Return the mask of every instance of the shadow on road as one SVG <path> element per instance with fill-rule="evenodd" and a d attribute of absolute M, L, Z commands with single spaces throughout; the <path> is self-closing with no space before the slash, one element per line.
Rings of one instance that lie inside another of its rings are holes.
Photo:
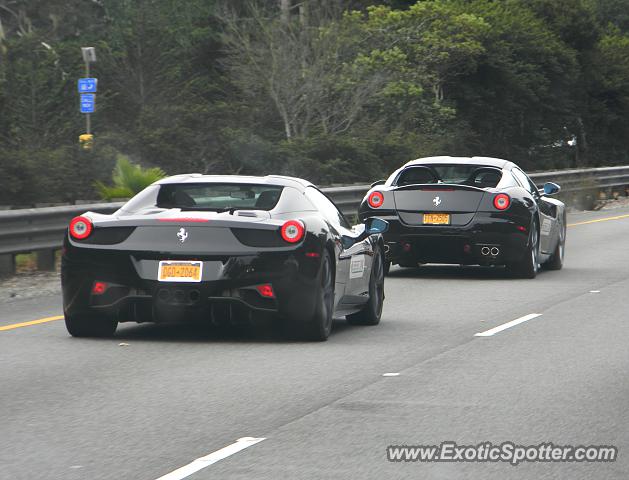
<path fill-rule="evenodd" d="M 497 267 L 446 265 L 436 264 L 434 265 L 424 265 L 414 268 L 392 267 L 388 275 L 391 278 L 415 278 L 438 279 L 476 280 L 480 279 L 491 280 L 519 280 L 516 278 L 512 277 L 505 267 Z M 542 271 L 537 274 L 544 274 Z"/>
<path fill-rule="evenodd" d="M 158 324 L 152 323 L 137 324 L 133 323 L 120 323 L 114 338 L 122 342 L 128 341 L 211 343 L 261 343 L 284 344 L 315 344 L 323 342 L 311 342 L 298 339 L 283 332 L 281 328 L 269 322 L 259 324 L 219 327 L 197 323 Z M 335 319 L 333 325 L 332 338 L 348 330 L 359 328 L 348 325 L 344 319 Z"/>

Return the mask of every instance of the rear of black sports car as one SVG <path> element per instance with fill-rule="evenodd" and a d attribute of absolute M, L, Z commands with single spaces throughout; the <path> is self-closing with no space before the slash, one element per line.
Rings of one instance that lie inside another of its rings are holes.
<path fill-rule="evenodd" d="M 531 224 L 531 214 L 527 205 L 516 195 L 511 195 L 495 188 L 479 188 L 474 186 L 450 184 L 431 184 L 388 187 L 380 186 L 371 189 L 360 207 L 358 216 L 362 219 L 376 214 L 389 222 L 389 230 L 385 235 L 387 258 L 394 263 L 404 266 L 412 266 L 422 263 L 477 264 L 481 265 L 504 264 L 520 261 L 528 241 Z"/>
<path fill-rule="evenodd" d="M 270 314 L 309 318 L 315 307 L 313 293 L 320 264 L 321 245 L 317 239 L 303 231 L 300 240 L 294 243 L 283 239 L 282 227 L 286 222 L 242 218 L 228 212 L 219 214 L 166 216 L 144 220 L 108 221 L 107 216 L 90 215 L 94 222 L 86 239 L 77 238 L 70 233 L 66 236 L 62 260 L 62 278 L 64 310 L 67 319 L 86 317 L 138 322 L 169 322 L 181 320 L 219 324 L 246 321 L 257 314 Z"/>

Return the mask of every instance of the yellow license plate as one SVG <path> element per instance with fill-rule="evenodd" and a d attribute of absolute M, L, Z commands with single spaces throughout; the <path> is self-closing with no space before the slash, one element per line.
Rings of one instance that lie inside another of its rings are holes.
<path fill-rule="evenodd" d="M 160 261 L 159 264 L 158 281 L 165 282 L 201 282 L 202 274 L 202 262 L 198 261 Z"/>
<path fill-rule="evenodd" d="M 425 213 L 423 216 L 423 224 L 444 225 L 450 225 L 450 214 L 432 213 Z"/>

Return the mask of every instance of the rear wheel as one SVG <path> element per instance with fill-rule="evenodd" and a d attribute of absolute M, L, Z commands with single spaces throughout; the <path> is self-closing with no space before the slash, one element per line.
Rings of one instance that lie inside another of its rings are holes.
<path fill-rule="evenodd" d="M 564 217 L 561 227 L 558 240 L 557 245 L 550 259 L 546 264 L 546 268 L 550 270 L 561 270 L 563 266 L 564 260 L 565 251 L 566 229 L 566 223 Z"/>
<path fill-rule="evenodd" d="M 334 274 L 330 254 L 326 251 L 322 257 L 322 261 L 314 316 L 310 321 L 301 325 L 301 335 L 305 340 L 320 341 L 325 341 L 329 337 L 332 327 L 334 303 Z"/>
<path fill-rule="evenodd" d="M 418 262 L 414 262 L 402 261 L 403 262 L 399 262 L 398 265 L 403 268 L 418 268 L 419 264 Z"/>
<path fill-rule="evenodd" d="M 380 247 L 376 247 L 374 251 L 374 257 L 369 286 L 369 301 L 362 310 L 356 313 L 346 316 L 347 322 L 353 325 L 377 325 L 380 321 L 384 300 L 384 278 L 385 274 L 384 261 Z"/>
<path fill-rule="evenodd" d="M 522 259 L 520 262 L 510 265 L 510 269 L 514 276 L 521 278 L 527 278 L 532 279 L 536 277 L 539 267 L 539 237 L 537 231 L 537 227 L 535 224 L 531 229 L 529 240 Z"/>
<path fill-rule="evenodd" d="M 105 337 L 112 336 L 117 328 L 118 322 L 117 320 L 101 316 L 73 315 L 65 315 L 65 322 L 67 330 L 73 337 Z"/>

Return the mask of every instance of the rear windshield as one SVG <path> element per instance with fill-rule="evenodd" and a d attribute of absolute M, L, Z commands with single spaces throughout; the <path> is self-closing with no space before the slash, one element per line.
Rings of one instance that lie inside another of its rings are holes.
<path fill-rule="evenodd" d="M 457 164 L 453 165 L 441 164 L 426 164 L 428 165 L 414 166 L 407 168 L 400 173 L 395 184 L 401 186 L 419 184 L 432 184 L 441 183 L 456 184 L 474 186 L 479 188 L 496 187 L 502 178 L 502 173 L 500 169 L 493 167 L 474 165 L 465 165 Z"/>
<path fill-rule="evenodd" d="M 205 183 L 201 184 L 161 184 L 157 199 L 157 207 L 164 208 L 179 208 L 185 210 L 204 210 L 219 211 L 236 209 L 272 210 L 278 202 L 283 189 L 283 186 L 234 183 Z"/>

